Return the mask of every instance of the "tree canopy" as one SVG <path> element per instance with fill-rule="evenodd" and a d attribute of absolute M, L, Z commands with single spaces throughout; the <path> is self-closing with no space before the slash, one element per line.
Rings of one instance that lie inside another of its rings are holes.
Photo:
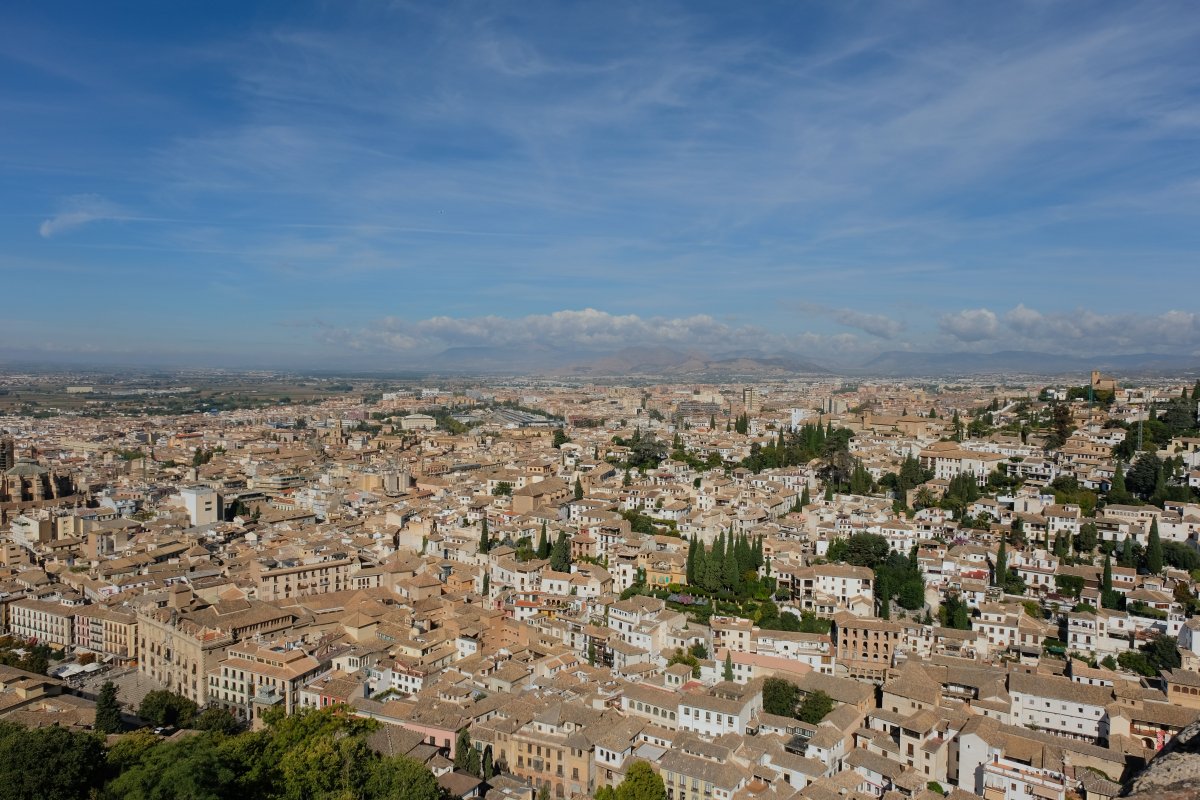
<path fill-rule="evenodd" d="M 648 762 L 639 760 L 634 762 L 627 770 L 624 780 L 615 788 L 615 800 L 666 800 L 666 792 L 664 783 L 661 777 L 651 766 Z"/>
<path fill-rule="evenodd" d="M 53 726 L 32 730 L 0 720 L 0 784 L 3 798 L 15 800 L 83 800 L 91 797 L 100 800 L 220 800 L 243 797 L 283 800 L 360 798 L 364 800 L 441 800 L 441 790 L 434 775 L 421 764 L 405 757 L 383 757 L 369 748 L 365 738 L 379 723 L 345 714 L 342 709 L 307 710 L 292 716 L 270 714 L 265 730 L 232 734 L 213 730 L 180 739 L 165 739 L 142 730 L 124 736 L 106 749 L 103 737 Z"/>

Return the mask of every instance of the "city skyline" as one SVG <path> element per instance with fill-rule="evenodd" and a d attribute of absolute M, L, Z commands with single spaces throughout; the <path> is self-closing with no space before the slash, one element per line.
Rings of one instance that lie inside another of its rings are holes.
<path fill-rule="evenodd" d="M 495 347 L 585 356 L 646 346 L 712 354 L 794 355 L 833 365 L 859 365 L 886 351 L 1041 351 L 1079 355 L 1147 352 L 1200 357 L 1200 317 L 1186 291 L 1197 269 L 1199 18 L 1184 4 L 1064 6 L 985 7 L 931 5 L 766 4 L 734 12 L 715 5 L 297 5 L 280 12 L 211 4 L 191 13 L 149 5 L 135 16 L 74 4 L 1 10 L 4 106 L 0 273 L 11 301 L 0 326 L 0 359 L 220 365 L 399 366 L 426 364 L 446 349 Z"/>

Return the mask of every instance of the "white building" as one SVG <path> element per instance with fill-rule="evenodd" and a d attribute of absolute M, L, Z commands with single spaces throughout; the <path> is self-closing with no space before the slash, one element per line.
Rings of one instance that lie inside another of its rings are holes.
<path fill-rule="evenodd" d="M 219 498 L 215 490 L 202 484 L 181 489 L 180 493 L 192 525 L 197 526 L 208 525 L 217 522 L 220 516 L 220 505 Z"/>
<path fill-rule="evenodd" d="M 1009 689 L 1012 700 L 1011 715 L 1014 723 L 1053 734 L 1092 741 L 1108 738 L 1106 706 L 1114 700 L 1112 688 L 1077 683 L 1069 679 L 1050 676 L 1013 672 L 1009 678 Z"/>

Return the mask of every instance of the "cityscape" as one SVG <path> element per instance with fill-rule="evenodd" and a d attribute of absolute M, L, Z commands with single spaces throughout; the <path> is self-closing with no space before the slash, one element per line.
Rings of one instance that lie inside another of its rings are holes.
<path fill-rule="evenodd" d="M 1 288 L 0 343 L 0 800 L 1088 800 L 1200 798 L 1200 205 L 1200 15 L 1187 3 L 1006 4 L 546 3 L 58 4 L 0 9 Z"/>

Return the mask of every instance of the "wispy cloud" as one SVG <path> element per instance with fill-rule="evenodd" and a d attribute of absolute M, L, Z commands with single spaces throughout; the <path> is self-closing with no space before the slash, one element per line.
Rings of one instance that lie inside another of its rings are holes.
<path fill-rule="evenodd" d="M 812 303 L 800 303 L 800 308 L 808 313 L 829 318 L 841 325 L 859 330 L 881 339 L 891 340 L 900 335 L 906 328 L 905 323 L 883 314 L 870 313 L 850 308 L 831 308 Z"/>
<path fill-rule="evenodd" d="M 48 239 L 62 233 L 97 221 L 119 219 L 123 217 L 126 213 L 120 206 L 101 196 L 92 194 L 70 196 L 61 205 L 60 209 L 55 215 L 44 220 L 39 227 L 40 236 Z"/>

